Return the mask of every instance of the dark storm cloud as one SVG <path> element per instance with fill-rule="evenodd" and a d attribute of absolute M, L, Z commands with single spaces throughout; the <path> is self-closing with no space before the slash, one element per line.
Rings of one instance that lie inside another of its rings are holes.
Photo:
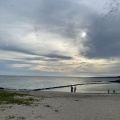
<path fill-rule="evenodd" d="M 116 57 L 120 57 L 120 52 L 119 54 L 120 48 L 120 26 L 119 28 L 120 24 L 120 18 L 119 14 L 120 10 L 119 7 L 120 7 L 118 3 L 116 6 L 117 7 L 112 7 L 111 5 L 111 7 L 107 14 L 104 16 L 98 16 L 98 19 L 96 19 L 96 22 L 94 22 L 92 27 L 90 29 L 88 33 L 88 37 L 89 37 L 87 42 L 84 45 L 88 47 L 89 47 L 89 51 L 87 51 L 86 56 L 90 58 L 107 58 Z"/>

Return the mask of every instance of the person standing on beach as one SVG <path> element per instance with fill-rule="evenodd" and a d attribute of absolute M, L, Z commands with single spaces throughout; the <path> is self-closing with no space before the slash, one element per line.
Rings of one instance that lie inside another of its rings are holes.
<path fill-rule="evenodd" d="M 74 94 L 76 91 L 76 85 L 74 88 Z"/>
<path fill-rule="evenodd" d="M 115 93 L 115 90 L 113 90 L 113 93 Z"/>
<path fill-rule="evenodd" d="M 108 88 L 108 92 L 109 94 L 109 90 Z"/>
<path fill-rule="evenodd" d="M 73 86 L 71 86 L 71 92 L 73 92 Z"/>

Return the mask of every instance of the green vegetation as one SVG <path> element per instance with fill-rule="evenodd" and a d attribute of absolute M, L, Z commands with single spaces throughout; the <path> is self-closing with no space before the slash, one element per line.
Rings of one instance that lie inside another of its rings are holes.
<path fill-rule="evenodd" d="M 0 104 L 19 104 L 19 105 L 21 104 L 30 105 L 32 102 L 33 101 L 35 100 L 32 98 L 23 98 L 30 95 L 26 94 L 25 94 L 13 92 L 4 91 L 0 91 Z"/>

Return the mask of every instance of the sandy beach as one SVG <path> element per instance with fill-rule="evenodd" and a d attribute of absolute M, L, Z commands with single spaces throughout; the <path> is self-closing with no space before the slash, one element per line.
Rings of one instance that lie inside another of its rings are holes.
<path fill-rule="evenodd" d="M 1 104 L 0 107 L 0 120 L 119 120 L 120 118 L 120 94 L 92 94 L 70 93 L 54 92 L 44 91 L 46 92 L 36 91 L 22 91 L 22 93 L 28 93 L 31 95 L 28 97 L 31 97 L 35 99 L 33 103 L 31 105 L 27 105 L 7 104 Z"/>

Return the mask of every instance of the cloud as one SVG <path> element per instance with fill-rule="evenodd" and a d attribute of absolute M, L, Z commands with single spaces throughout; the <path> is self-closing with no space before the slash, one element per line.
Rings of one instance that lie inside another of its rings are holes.
<path fill-rule="evenodd" d="M 109 2 L 106 0 L 102 1 L 96 0 L 80 0 L 82 1 L 76 0 L 36 0 L 32 1 L 26 0 L 17 1 L 13 0 L 5 0 L 7 1 L 0 0 L 0 13 L 1 17 L 0 22 L 0 62 L 1 64 L 4 60 L 6 65 L 1 66 L 6 68 L 6 70 L 10 68 L 14 71 L 17 68 L 22 71 L 23 70 L 34 73 L 39 74 L 39 72 L 49 74 L 49 72 L 53 73 L 74 74 L 81 75 L 79 74 L 88 75 L 93 75 L 104 74 L 103 71 L 107 74 L 109 74 L 105 71 L 113 72 L 115 74 L 116 68 L 119 72 L 119 69 L 115 66 L 119 65 L 118 59 L 119 59 L 120 44 L 119 40 L 120 36 L 119 31 L 120 31 L 119 24 L 120 26 L 119 8 L 120 2 L 111 0 Z M 82 33 L 86 33 L 86 36 L 82 37 Z M 114 71 L 108 70 L 114 67 Z M 114 63 L 113 61 L 111 58 L 114 58 Z"/>
<path fill-rule="evenodd" d="M 37 19 L 36 20 L 36 30 L 39 29 L 44 26 L 49 31 L 53 33 L 59 34 L 60 35 L 64 37 L 70 38 L 71 39 L 76 38 L 81 31 L 85 29 L 92 24 L 88 21 L 91 21 L 92 17 L 94 17 L 94 13 L 91 8 L 88 7 L 84 4 L 79 4 L 71 0 L 60 0 L 62 1 L 56 0 L 52 0 L 50 1 L 46 0 L 42 0 L 42 6 L 41 6 L 39 14 Z M 40 23 L 40 27 L 39 25 Z"/>
<path fill-rule="evenodd" d="M 65 0 L 57 1 L 59 0 L 50 0 L 52 1 L 44 0 L 35 0 L 33 5 L 33 1 L 27 1 L 29 0 L 16 2 L 14 0 L 8 1 L 10 2 L 1 1 L 1 15 L 2 21 L 1 19 L 0 24 L 4 27 L 0 30 L 3 32 L 1 36 L 0 34 L 1 40 L 1 45 L 0 49 L 3 50 L 12 51 L 16 51 L 28 54 L 39 55 L 41 54 L 37 52 L 37 49 L 43 51 L 41 44 L 44 46 L 44 42 L 47 47 L 49 43 L 49 45 L 48 49 L 50 50 L 45 51 L 48 55 L 47 51 L 51 51 L 49 54 L 53 54 L 53 52 L 61 51 L 61 49 L 65 49 L 63 44 L 68 44 L 68 48 L 70 46 L 76 47 L 81 50 L 85 50 L 82 45 L 82 38 L 78 38 L 80 37 L 80 33 L 87 30 L 87 25 L 88 27 L 91 23 L 87 21 L 89 20 L 90 21 L 94 13 L 91 9 L 83 4 L 77 4 L 76 2 Z M 59 50 L 57 50 L 52 51 L 55 47 L 56 50 L 56 46 L 55 44 L 57 44 Z M 63 48 L 60 48 L 59 44 L 63 45 Z M 58 36 L 61 36 L 60 40 Z M 51 40 L 48 40 L 50 36 Z M 56 37 L 55 34 L 59 35 Z M 48 36 L 46 35 L 49 34 Z"/>
<path fill-rule="evenodd" d="M 46 54 L 48 55 L 43 55 L 50 58 L 55 58 L 67 60 L 73 59 L 70 57 L 61 55 L 53 54 Z"/>
<path fill-rule="evenodd" d="M 90 29 L 88 33 L 88 37 L 89 37 L 87 41 L 86 41 L 84 45 L 88 47 L 90 49 L 83 55 L 86 55 L 86 57 L 93 58 L 98 58 L 96 59 L 103 58 L 108 59 L 114 57 L 120 57 L 119 50 L 120 52 L 120 39 L 119 41 L 120 35 L 119 33 L 120 29 L 120 19 L 119 15 L 118 15 L 120 11 L 118 1 L 116 3 L 114 0 L 114 4 L 111 3 L 111 7 L 109 9 L 108 13 L 107 13 L 104 15 L 98 15 L 97 19 L 95 21 L 97 22 L 94 22 L 92 27 Z"/>

